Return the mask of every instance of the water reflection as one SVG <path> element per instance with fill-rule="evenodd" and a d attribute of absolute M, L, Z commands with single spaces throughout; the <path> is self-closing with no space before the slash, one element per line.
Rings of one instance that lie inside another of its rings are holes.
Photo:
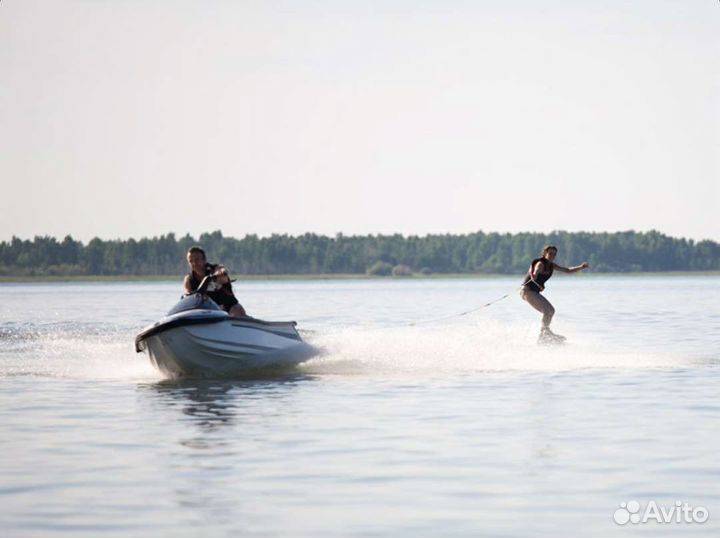
<path fill-rule="evenodd" d="M 253 426 L 275 420 L 277 411 L 292 412 L 298 388 L 314 377 L 306 375 L 287 375 L 280 377 L 249 380 L 199 380 L 163 381 L 136 385 L 141 404 L 150 408 L 152 416 L 161 423 L 152 430 L 158 434 L 156 441 L 167 446 L 163 453 L 162 464 L 172 478 L 167 500 L 180 510 L 188 522 L 201 522 L 212 521 L 215 528 L 224 527 L 227 535 L 234 534 L 237 513 L 242 509 L 243 483 L 239 478 L 247 475 L 252 467 L 253 458 L 261 457 L 252 448 L 257 436 L 249 433 Z"/>
<path fill-rule="evenodd" d="M 149 386 L 157 392 L 158 400 L 181 412 L 185 416 L 192 418 L 195 425 L 205 432 L 212 432 L 218 428 L 231 423 L 236 413 L 236 406 L 233 391 L 235 384 L 231 382 L 205 381 L 192 381 L 172 382 L 164 381 Z"/>
<path fill-rule="evenodd" d="M 258 398 L 286 398 L 301 383 L 311 380 L 316 376 L 304 374 L 295 374 L 272 378 L 248 380 L 165 380 L 154 383 L 144 383 L 137 386 L 141 393 L 150 395 L 153 401 L 158 402 L 171 409 L 176 410 L 184 417 L 189 419 L 202 433 L 211 434 L 220 429 L 236 424 L 241 416 L 245 415 L 250 407 L 256 407 Z M 197 448 L 204 448 L 206 443 L 200 443 Z"/>

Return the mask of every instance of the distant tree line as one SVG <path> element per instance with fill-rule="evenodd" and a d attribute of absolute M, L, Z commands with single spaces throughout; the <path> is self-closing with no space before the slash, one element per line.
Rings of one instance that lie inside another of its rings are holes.
<path fill-rule="evenodd" d="M 104 240 L 95 238 L 85 244 L 68 236 L 61 240 L 46 236 L 25 240 L 14 237 L 8 242 L 0 242 L 0 276 L 163 275 L 181 274 L 187 271 L 185 253 L 190 246 L 198 244 L 205 249 L 210 260 L 221 262 L 234 274 L 328 274 L 332 273 L 395 275 L 404 276 L 414 273 L 523 273 L 545 244 L 555 244 L 559 249 L 558 263 L 569 265 L 587 260 L 596 272 L 679 271 L 720 270 L 720 244 L 713 241 L 696 241 L 670 237 L 656 231 L 640 233 L 632 231 L 614 233 L 554 232 L 549 234 L 531 233 L 504 234 L 479 232 L 470 234 L 413 236 L 391 235 L 346 236 L 341 234 L 331 237 L 307 233 L 299 236 L 273 235 L 267 238 L 249 234 L 243 238 L 224 237 L 219 230 L 194 238 L 188 235 L 178 238 L 172 233 L 158 237 L 122 240 Z"/>

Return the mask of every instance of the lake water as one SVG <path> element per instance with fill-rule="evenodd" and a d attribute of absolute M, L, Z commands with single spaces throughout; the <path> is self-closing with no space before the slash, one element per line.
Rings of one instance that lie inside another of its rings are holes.
<path fill-rule="evenodd" d="M 569 338 L 567 346 L 548 348 L 535 345 L 540 317 L 515 294 L 519 279 L 310 281 L 302 282 L 237 282 L 236 292 L 250 314 L 267 319 L 296 319 L 306 339 L 322 353 L 293 372 L 266 379 L 166 382 L 132 346 L 135 333 L 167 312 L 182 292 L 178 283 L 2 284 L 0 294 L 0 530 L 8 537 L 225 537 L 533 537 L 720 536 L 720 277 L 610 277 L 557 275 L 545 292 L 558 311 L 552 327 Z M 667 512 L 683 502 L 692 507 L 692 521 L 623 523 L 637 507 L 640 517 L 653 505 Z M 414 326 L 407 324 L 474 308 L 511 292 L 511 296 L 473 314 Z"/>

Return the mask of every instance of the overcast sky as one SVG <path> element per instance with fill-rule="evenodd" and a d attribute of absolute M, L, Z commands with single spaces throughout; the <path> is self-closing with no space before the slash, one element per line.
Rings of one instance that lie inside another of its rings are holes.
<path fill-rule="evenodd" d="M 1 0 L 0 5 L 0 240 L 38 235 L 122 238 L 221 230 L 227 235 L 315 232 L 329 234 L 553 231 L 659 230 L 670 235 L 720 240 L 720 3 L 716 0 L 565 0 L 251 1 L 113 0 Z"/>

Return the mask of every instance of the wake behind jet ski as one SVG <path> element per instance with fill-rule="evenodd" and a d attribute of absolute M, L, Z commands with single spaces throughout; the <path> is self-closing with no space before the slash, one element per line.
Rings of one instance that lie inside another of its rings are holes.
<path fill-rule="evenodd" d="M 185 296 L 160 320 L 139 333 L 135 340 L 136 352 L 146 352 L 154 365 L 165 374 L 173 378 L 186 377 L 222 377 L 252 374 L 291 367 L 307 360 L 316 353 L 315 349 L 303 341 L 297 330 L 295 321 L 279 322 L 270 322 L 248 317 L 232 317 L 205 294 L 212 277 L 206 276 L 195 292 Z"/>

